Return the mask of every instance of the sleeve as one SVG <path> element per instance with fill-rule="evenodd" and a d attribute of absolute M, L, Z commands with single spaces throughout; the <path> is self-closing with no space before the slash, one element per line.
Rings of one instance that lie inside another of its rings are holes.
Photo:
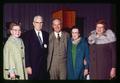
<path fill-rule="evenodd" d="M 4 79 L 10 79 L 8 77 L 9 73 L 15 72 L 14 68 L 15 70 L 15 66 L 13 65 L 15 65 L 13 61 L 12 55 L 11 51 L 12 53 L 11 49 L 13 48 L 9 47 L 11 46 L 6 44 L 5 45 L 3 49 L 3 71 L 4 77 L 3 75 Z"/>
<path fill-rule="evenodd" d="M 90 60 L 90 56 L 88 55 L 90 55 L 89 51 L 89 47 L 87 42 L 86 39 L 84 44 L 85 46 L 85 59 L 87 63 L 86 62 L 85 69 L 89 69 Z"/>
<path fill-rule="evenodd" d="M 5 70 L 8 70 L 9 68 L 9 60 L 7 59 L 9 59 L 8 55 L 9 57 L 9 48 L 7 48 L 7 44 L 5 44 L 3 51 L 3 65 Z"/>
<path fill-rule="evenodd" d="M 52 58 L 53 46 L 53 41 L 52 34 L 53 34 L 52 32 L 49 36 L 49 42 L 48 51 L 47 64 L 47 70 L 49 71 L 51 64 Z"/>
<path fill-rule="evenodd" d="M 70 34 L 68 32 L 67 34 L 67 39 L 71 38 L 70 37 Z"/>
<path fill-rule="evenodd" d="M 105 34 L 108 41 L 109 39 L 109 42 L 115 42 L 116 40 L 116 38 L 114 32 L 111 31 L 113 30 L 108 29 Z"/>
<path fill-rule="evenodd" d="M 15 62 L 14 58 L 14 54 L 15 54 L 13 50 L 15 49 L 12 47 L 12 44 L 7 44 L 6 46 L 5 44 L 4 51 L 4 69 L 7 70 L 9 71 L 7 72 L 13 73 L 11 72 L 15 72 L 15 63 L 14 60 Z"/>
<path fill-rule="evenodd" d="M 30 61 L 30 55 L 31 57 L 30 52 L 31 52 L 30 48 L 30 44 L 29 37 L 28 38 L 27 34 L 24 34 L 22 37 L 25 48 L 25 59 L 26 67 L 30 67 L 31 66 Z"/>
<path fill-rule="evenodd" d="M 90 44 L 94 44 L 96 39 L 96 34 L 95 29 L 93 32 L 92 30 L 88 38 L 88 43 Z"/>
<path fill-rule="evenodd" d="M 111 32 L 113 31 L 109 29 L 106 31 L 106 33 L 107 37 L 106 35 L 107 39 L 112 43 L 110 43 L 110 47 L 112 54 L 111 53 L 112 57 L 112 67 L 115 68 L 116 66 L 116 37 L 114 33 L 115 32 Z"/>
<path fill-rule="evenodd" d="M 114 42 L 110 44 L 110 46 L 112 53 L 112 68 L 116 68 L 116 42 Z"/>

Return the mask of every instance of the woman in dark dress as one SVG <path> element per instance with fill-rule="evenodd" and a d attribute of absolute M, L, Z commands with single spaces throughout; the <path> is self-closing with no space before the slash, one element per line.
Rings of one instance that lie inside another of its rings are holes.
<path fill-rule="evenodd" d="M 116 40 L 115 34 L 109 29 L 106 29 L 106 24 L 104 20 L 98 20 L 98 22 L 96 24 L 96 30 L 92 31 L 89 37 L 88 36 L 88 41 L 90 45 L 90 64 L 91 62 L 90 67 L 90 78 L 96 80 L 112 79 L 113 78 L 116 76 L 116 50 L 115 46 L 116 48 L 115 44 Z"/>

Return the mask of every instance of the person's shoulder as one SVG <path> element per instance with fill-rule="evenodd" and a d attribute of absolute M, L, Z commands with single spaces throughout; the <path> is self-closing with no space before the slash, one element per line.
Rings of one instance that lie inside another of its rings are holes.
<path fill-rule="evenodd" d="M 111 37 L 116 37 L 114 32 L 110 29 L 106 30 L 105 34 L 110 36 Z"/>
<path fill-rule="evenodd" d="M 49 33 L 49 36 L 55 35 L 54 34 L 53 30 L 52 32 Z"/>
<path fill-rule="evenodd" d="M 26 34 L 30 34 L 30 33 L 34 32 L 34 29 L 29 29 L 31 30 L 26 31 Z"/>
<path fill-rule="evenodd" d="M 9 37 L 5 44 L 6 47 L 7 45 L 7 47 L 13 44 L 13 39 L 10 37 Z"/>
<path fill-rule="evenodd" d="M 68 45 L 72 43 L 72 38 L 69 37 L 67 40 Z"/>
<path fill-rule="evenodd" d="M 28 40 L 28 38 L 31 38 L 32 34 L 33 36 L 34 30 L 32 29 L 30 30 L 29 30 L 21 34 L 21 38 L 24 40 Z"/>
<path fill-rule="evenodd" d="M 47 36 L 48 37 L 49 37 L 49 33 L 46 31 L 42 31 L 43 35 Z"/>
<path fill-rule="evenodd" d="M 42 30 L 43 33 L 48 34 L 50 34 L 46 31 L 44 31 Z"/>
<path fill-rule="evenodd" d="M 61 31 L 65 34 L 67 34 L 69 33 L 65 31 Z"/>
<path fill-rule="evenodd" d="M 71 39 L 69 36 L 68 41 L 72 41 L 72 37 Z"/>
<path fill-rule="evenodd" d="M 81 41 L 86 43 L 87 42 L 87 38 L 83 37 L 81 37 Z"/>
<path fill-rule="evenodd" d="M 27 31 L 22 34 L 28 35 L 26 34 L 31 34 L 34 30 L 35 29 L 31 29 Z"/>
<path fill-rule="evenodd" d="M 29 36 L 35 31 L 32 29 L 30 30 L 29 30 L 23 33 L 22 36 Z"/>
<path fill-rule="evenodd" d="M 53 31 L 49 33 L 49 41 L 52 42 L 54 37 L 54 32 Z"/>
<path fill-rule="evenodd" d="M 64 35 L 68 36 L 69 38 L 69 33 L 65 31 L 62 31 Z"/>
<path fill-rule="evenodd" d="M 105 34 L 108 36 L 109 40 L 109 42 L 113 42 L 116 41 L 116 37 L 114 32 L 110 29 L 109 29 L 107 30 L 106 30 Z"/>
<path fill-rule="evenodd" d="M 114 34 L 114 33 L 111 29 L 107 29 L 106 32 L 108 34 Z"/>
<path fill-rule="evenodd" d="M 96 30 L 92 30 L 89 34 L 89 35 L 93 35 L 96 34 Z"/>

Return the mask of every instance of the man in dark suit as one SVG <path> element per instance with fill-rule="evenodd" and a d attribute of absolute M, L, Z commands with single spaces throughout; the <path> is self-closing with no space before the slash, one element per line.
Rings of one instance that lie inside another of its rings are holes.
<path fill-rule="evenodd" d="M 40 16 L 35 16 L 33 22 L 34 29 L 31 30 L 26 32 L 27 33 L 24 33 L 22 37 L 25 45 L 25 51 L 26 65 L 28 76 L 29 79 L 32 80 L 46 80 L 47 78 L 47 63 L 48 47 L 48 40 L 49 34 L 46 32 L 42 30 L 43 20 L 44 19 Z"/>

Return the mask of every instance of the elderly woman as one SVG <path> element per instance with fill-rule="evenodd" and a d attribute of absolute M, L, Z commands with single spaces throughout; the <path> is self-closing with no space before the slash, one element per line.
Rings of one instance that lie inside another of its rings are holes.
<path fill-rule="evenodd" d="M 21 29 L 19 24 L 14 22 L 10 24 L 10 34 L 11 34 L 7 41 L 6 41 L 3 51 L 4 51 L 3 54 L 3 60 L 4 58 L 3 63 L 3 68 L 4 66 L 3 71 L 4 75 L 4 79 L 9 80 L 24 80 L 28 78 L 27 75 L 25 67 L 25 61 L 24 50 L 24 46 L 23 42 L 21 38 L 19 38 L 21 35 Z"/>
<path fill-rule="evenodd" d="M 88 74 L 89 60 L 89 49 L 87 41 L 82 37 L 80 37 L 80 32 L 79 28 L 75 27 L 73 27 L 72 30 L 72 39 L 71 37 L 68 41 L 68 43 L 67 47 L 68 45 L 67 58 L 67 76 L 68 80 L 83 80 L 86 75 Z"/>
<path fill-rule="evenodd" d="M 96 80 L 111 79 L 115 77 L 116 69 L 116 62 L 115 43 L 116 39 L 115 35 L 110 29 L 106 29 L 106 25 L 105 20 L 101 19 L 97 21 L 96 26 L 96 30 L 92 31 L 89 37 L 88 36 L 88 41 L 90 45 L 90 63 L 91 61 L 90 70 L 90 78 Z"/>

